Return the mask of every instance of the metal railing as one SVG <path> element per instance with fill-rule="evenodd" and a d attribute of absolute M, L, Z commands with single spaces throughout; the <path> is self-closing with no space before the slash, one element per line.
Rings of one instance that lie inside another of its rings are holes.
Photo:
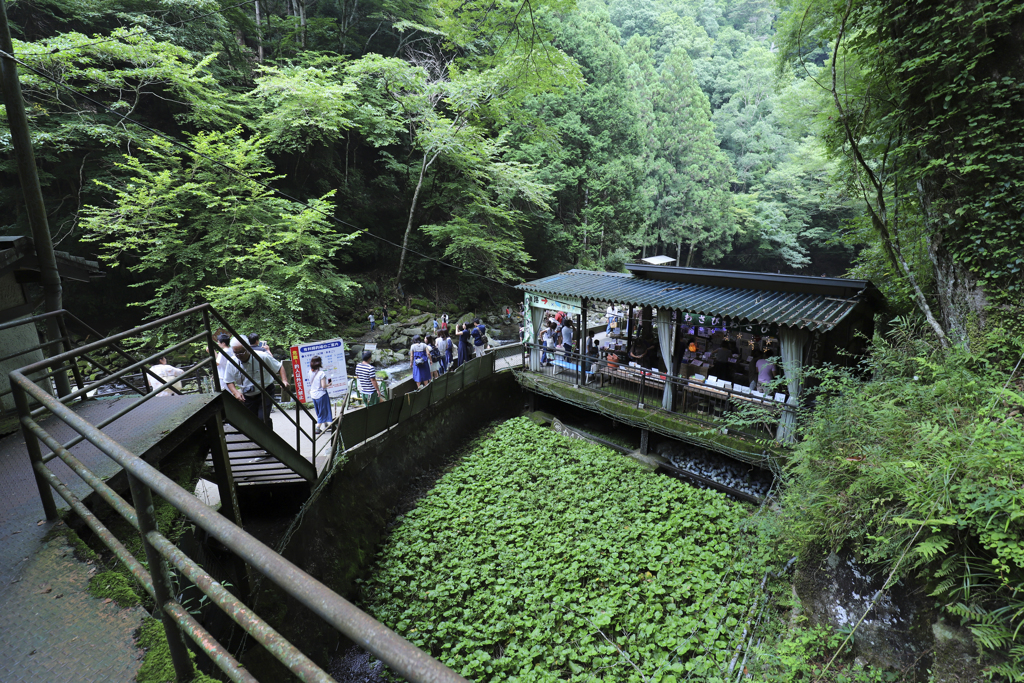
<path fill-rule="evenodd" d="M 163 623 L 178 680 L 188 680 L 195 674 L 182 635 L 188 636 L 231 681 L 248 682 L 257 680 L 174 598 L 169 568 L 173 567 L 302 681 L 330 681 L 330 676 L 243 603 L 160 532 L 154 512 L 153 493 L 167 502 L 183 515 L 334 628 L 374 654 L 408 681 L 453 682 L 466 680 L 410 643 L 280 556 L 104 433 L 101 428 L 117 416 L 94 426 L 64 404 L 85 395 L 96 383 L 79 387 L 77 391 L 57 399 L 28 376 L 53 366 L 63 367 L 70 360 L 103 346 L 108 340 L 100 340 L 9 373 L 26 444 L 47 519 L 58 518 L 51 486 L 99 539 L 130 571 L 156 605 L 156 615 Z M 144 566 L 49 468 L 46 461 L 59 457 L 140 534 L 147 561 Z M 68 450 L 84 439 L 121 466 L 127 476 L 132 496 L 132 506 Z M 201 312 L 206 329 L 161 352 L 108 375 L 116 379 L 172 350 L 207 339 L 212 343 L 209 325 L 209 314 L 224 322 L 207 304 L 110 338 L 116 341 L 142 329 L 151 329 Z M 46 411 L 78 433 L 78 437 L 63 445 L 42 427 L 36 418 Z M 133 405 L 146 400 L 182 379 L 178 376 L 157 386 Z M 194 366 L 199 369 L 213 363 L 213 355 Z M 40 442 L 53 451 L 44 458 Z M 32 411 L 30 399 L 41 405 Z"/>
<path fill-rule="evenodd" d="M 721 429 L 725 416 L 742 410 L 745 424 L 734 419 L 729 434 L 752 440 L 771 439 L 780 413 L 785 405 L 766 395 L 760 396 L 731 388 L 712 385 L 703 380 L 672 375 L 663 371 L 640 368 L 601 358 L 534 344 L 523 344 L 524 364 L 528 371 L 561 383 L 577 386 L 630 403 L 638 409 L 667 414 L 698 427 L 710 430 Z M 667 384 L 672 407 L 667 410 L 663 403 Z"/>
<path fill-rule="evenodd" d="M 37 327 L 37 334 L 43 337 L 43 342 L 1 356 L 0 362 L 8 361 L 37 351 L 46 351 L 51 358 L 63 354 L 62 348 L 76 349 L 76 340 L 69 332 L 68 321 L 86 335 L 99 339 L 104 336 L 69 311 L 62 309 L 0 324 L 0 331 L 28 325 L 34 326 L 55 317 L 61 337 L 54 339 L 46 339 L 45 328 Z M 110 363 L 104 363 L 95 357 L 95 353 L 79 352 L 84 367 L 77 362 L 52 368 L 53 363 L 47 363 L 47 367 L 51 369 L 49 373 L 36 377 L 36 381 L 45 381 L 61 372 L 72 374 L 76 388 L 81 389 L 85 386 L 85 376 L 94 376 L 102 378 L 111 375 L 114 371 L 107 367 Z M 142 395 L 148 393 L 142 389 L 147 387 L 146 375 L 161 382 L 162 378 L 149 372 L 147 368 L 134 376 L 142 381 L 127 383 L 109 393 L 129 391 Z M 138 359 L 115 342 L 108 345 L 112 352 L 131 363 L 136 363 Z M 12 386 L 0 392 L 0 399 L 14 391 Z M 6 410 L 0 400 L 0 415 L 6 414 Z M 111 382 L 98 385 L 97 389 L 110 386 Z M 177 388 L 170 389 L 177 393 Z"/>
<path fill-rule="evenodd" d="M 210 320 L 216 320 L 232 337 L 244 340 L 220 314 L 207 303 L 105 338 L 69 312 L 63 310 L 9 323 L 8 326 L 29 324 L 56 315 L 64 335 L 61 340 L 71 346 L 70 350 L 50 357 L 21 369 L 36 381 L 43 381 L 61 372 L 74 374 L 77 389 L 58 399 L 65 405 L 76 399 L 84 400 L 102 390 L 105 395 L 138 394 L 140 399 L 118 411 L 98 426 L 106 426 L 165 391 L 181 394 L 198 392 L 207 383 L 216 394 L 223 390 L 216 367 L 216 355 L 219 349 L 213 338 Z M 269 412 L 276 408 L 295 429 L 295 451 L 300 452 L 304 440 L 309 441 L 315 470 L 318 450 L 315 417 L 310 409 L 298 401 L 290 388 L 282 387 L 281 399 L 272 390 L 277 376 L 259 354 L 252 353 L 264 381 L 257 381 L 230 353 L 224 357 L 257 389 Z M 126 340 L 141 344 L 151 334 L 163 327 L 173 327 L 175 331 L 200 329 L 185 339 L 140 359 L 126 351 L 120 343 Z M 183 374 L 168 381 L 150 370 L 160 358 L 197 345 L 202 348 L 203 360 L 185 367 Z M 75 346 L 66 329 L 65 319 L 70 319 L 98 339 L 94 342 Z M 115 368 L 112 361 L 98 359 L 104 351 L 128 363 Z M 31 349 L 23 350 L 9 357 L 15 357 L 53 344 L 52 339 Z M 308 418 L 311 429 L 302 428 L 302 414 Z M 282 404 L 286 402 L 293 403 L 294 417 Z M 35 418 L 47 409 L 40 407 L 31 412 Z M 64 444 L 68 448 L 81 441 L 80 437 L 72 443 Z M 95 380 L 87 382 L 85 376 L 96 376 Z"/>

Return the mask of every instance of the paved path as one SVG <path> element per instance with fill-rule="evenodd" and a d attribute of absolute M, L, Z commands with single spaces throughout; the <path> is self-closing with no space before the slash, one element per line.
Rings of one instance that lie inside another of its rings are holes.
<path fill-rule="evenodd" d="M 43 538 L 54 524 L 46 522 L 21 432 L 0 439 L 0 682 L 13 683 L 72 681 L 133 681 L 141 661 L 141 652 L 134 645 L 133 635 L 145 613 L 141 608 L 122 609 L 88 595 L 88 581 L 95 568 L 76 559 L 61 536 L 45 542 Z M 134 452 L 141 453 L 157 442 L 168 430 L 210 398 L 206 396 L 157 397 L 103 429 L 107 434 Z M 76 413 L 94 425 L 137 399 L 131 396 L 75 404 Z M 102 479 L 117 473 L 119 466 L 86 441 L 74 447 L 71 452 Z M 51 460 L 49 468 L 81 498 L 91 490 L 62 461 Z M 41 425 L 63 443 L 76 434 L 60 421 L 49 418 Z"/>

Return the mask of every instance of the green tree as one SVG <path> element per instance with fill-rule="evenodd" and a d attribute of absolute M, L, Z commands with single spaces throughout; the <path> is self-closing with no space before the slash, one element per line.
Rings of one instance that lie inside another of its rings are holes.
<path fill-rule="evenodd" d="M 103 185 L 113 198 L 113 206 L 86 206 L 83 223 L 90 242 L 100 242 L 102 259 L 114 268 L 120 264 L 151 279 L 155 296 L 141 303 L 152 318 L 164 316 L 209 300 L 240 329 L 255 329 L 289 343 L 320 336 L 335 327 L 334 309 L 355 284 L 338 272 L 335 264 L 341 249 L 357 235 L 338 235 L 325 218 L 334 211 L 328 195 L 301 205 L 278 198 L 256 180 L 272 181 L 272 169 L 264 154 L 266 142 L 259 137 L 241 138 L 239 128 L 222 133 L 200 133 L 188 138 L 196 152 L 181 152 L 165 139 L 153 138 L 134 155 L 126 155 L 119 166 L 128 178 L 119 186 Z"/>
<path fill-rule="evenodd" d="M 654 120 L 651 145 L 655 147 L 653 170 L 657 189 L 656 218 L 663 241 L 676 244 L 677 257 L 688 266 L 692 266 L 698 247 L 705 262 L 714 262 L 729 249 L 737 227 L 732 215 L 729 185 L 733 172 L 714 135 L 709 101 L 698 85 L 690 58 L 684 49 L 675 48 L 661 65 L 656 83 L 652 89 Z M 687 248 L 686 258 L 681 257 L 684 244 Z"/>

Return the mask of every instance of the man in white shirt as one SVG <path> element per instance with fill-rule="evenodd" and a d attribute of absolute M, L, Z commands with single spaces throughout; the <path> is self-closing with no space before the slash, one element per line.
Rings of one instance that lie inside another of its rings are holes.
<path fill-rule="evenodd" d="M 166 357 L 161 357 L 158 364 L 150 368 L 150 372 L 145 375 L 152 390 L 172 379 L 180 376 L 184 374 L 184 370 L 168 364 Z M 157 396 L 171 396 L 176 394 L 171 388 L 167 388 L 157 394 Z M 183 389 L 179 381 L 171 386 L 179 392 Z M 154 373 L 158 377 L 153 377 Z"/>
<path fill-rule="evenodd" d="M 272 426 L 271 414 L 272 400 L 270 393 L 275 381 L 275 372 L 279 375 L 281 385 L 287 389 L 289 385 L 283 364 L 268 354 L 254 350 L 247 344 L 236 338 L 231 343 L 235 363 L 231 363 L 225 373 L 226 388 L 262 421 Z M 256 358 L 263 360 L 263 366 Z M 260 390 L 266 388 L 266 393 Z M 247 376 L 243 375 L 242 369 Z"/>

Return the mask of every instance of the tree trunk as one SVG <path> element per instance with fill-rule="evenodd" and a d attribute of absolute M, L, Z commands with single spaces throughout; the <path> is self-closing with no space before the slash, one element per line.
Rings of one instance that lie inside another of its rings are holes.
<path fill-rule="evenodd" d="M 696 239 L 690 243 L 689 248 L 688 259 L 687 257 L 686 267 L 692 267 L 692 264 L 695 252 L 696 244 Z"/>
<path fill-rule="evenodd" d="M 924 294 L 911 268 L 895 244 L 890 233 L 885 201 L 885 189 L 883 183 L 862 155 L 858 140 L 850 127 L 848 116 L 839 98 L 836 62 L 841 52 L 841 43 L 845 36 L 846 24 L 852 11 L 852 0 L 847 0 L 845 11 L 836 40 L 831 67 L 831 91 L 833 102 L 841 120 L 847 141 L 851 148 L 856 165 L 860 167 L 873 188 L 877 210 L 865 196 L 865 202 L 873 225 L 881 240 L 885 252 L 897 272 L 902 271 L 913 290 L 916 303 L 939 340 L 943 348 L 948 348 L 950 344 L 943 328 L 935 318 Z"/>
<path fill-rule="evenodd" d="M 306 48 L 306 13 L 305 0 L 296 0 L 296 3 L 300 20 L 300 41 L 301 47 L 304 51 Z"/>
<path fill-rule="evenodd" d="M 677 267 L 681 265 L 681 253 L 682 241 L 681 239 L 677 241 L 677 252 L 676 265 Z M 688 266 L 689 264 L 689 258 L 688 260 Z"/>
<path fill-rule="evenodd" d="M 264 49 L 262 41 L 262 26 L 260 0 L 255 0 L 254 4 L 255 6 L 255 22 L 257 30 L 257 52 L 258 60 L 261 64 L 264 60 Z"/>
<path fill-rule="evenodd" d="M 926 230 L 925 235 L 928 256 L 934 267 L 936 282 L 936 292 L 940 314 L 945 328 L 956 343 L 969 347 L 970 340 L 968 328 L 985 329 L 987 296 L 972 272 L 951 256 L 945 247 L 942 230 L 934 229 L 932 237 Z M 934 226 L 931 216 L 931 203 L 929 195 L 919 179 L 916 186 L 926 226 Z"/>
<path fill-rule="evenodd" d="M 413 226 L 414 215 L 418 200 L 418 197 L 421 190 L 426 171 L 437 155 L 428 162 L 428 155 L 425 153 L 422 160 L 421 167 L 417 184 L 415 188 L 408 216 L 407 225 L 403 238 L 402 247 L 399 266 L 396 275 L 396 281 L 400 281 L 403 272 L 408 240 Z"/>

